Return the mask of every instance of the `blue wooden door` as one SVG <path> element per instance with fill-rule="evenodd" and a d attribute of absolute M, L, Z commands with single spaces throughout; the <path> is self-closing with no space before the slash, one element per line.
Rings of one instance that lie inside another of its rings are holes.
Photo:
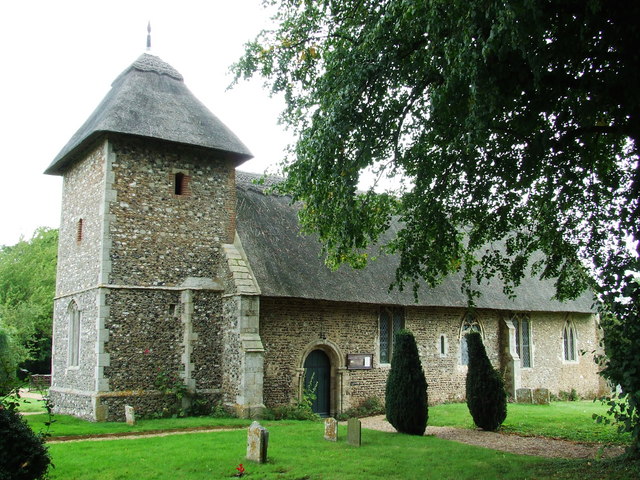
<path fill-rule="evenodd" d="M 313 411 L 321 416 L 327 417 L 330 413 L 330 361 L 326 353 L 321 350 L 313 350 L 308 356 L 304 363 L 305 375 L 305 391 L 311 391 L 315 390 L 315 398 L 312 405 Z"/>

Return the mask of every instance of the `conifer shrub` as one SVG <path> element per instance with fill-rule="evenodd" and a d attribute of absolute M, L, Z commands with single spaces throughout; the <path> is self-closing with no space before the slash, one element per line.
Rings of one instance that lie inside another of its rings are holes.
<path fill-rule="evenodd" d="M 504 383 L 500 374 L 491 364 L 482 341 L 480 333 L 472 332 L 466 335 L 469 357 L 468 370 L 466 380 L 466 391 L 467 405 L 475 424 L 484 430 L 495 431 L 501 426 L 507 415 L 507 397 L 504 387 Z"/>
<path fill-rule="evenodd" d="M 423 435 L 427 425 L 428 417 L 427 392 L 427 384 L 419 356 L 415 338 L 409 330 L 401 330 L 394 335 L 394 345 L 391 366 L 386 385 L 385 404 L 386 418 L 398 432 L 416 435 Z"/>
<path fill-rule="evenodd" d="M 51 462 L 47 448 L 44 443 L 44 438 L 34 432 L 14 408 L 8 408 L 0 402 L 0 480 L 35 480 L 45 478 Z"/>

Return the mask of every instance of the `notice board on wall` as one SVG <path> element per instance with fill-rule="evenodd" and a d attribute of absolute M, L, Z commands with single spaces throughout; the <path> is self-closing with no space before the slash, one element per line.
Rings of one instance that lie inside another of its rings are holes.
<path fill-rule="evenodd" d="M 347 354 L 347 369 L 372 369 L 373 365 L 373 354 Z"/>

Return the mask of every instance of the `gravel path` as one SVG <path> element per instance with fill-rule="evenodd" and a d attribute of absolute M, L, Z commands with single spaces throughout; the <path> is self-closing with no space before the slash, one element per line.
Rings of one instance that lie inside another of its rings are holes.
<path fill-rule="evenodd" d="M 616 446 L 605 446 L 598 444 L 590 444 L 540 437 L 526 437 L 517 435 L 449 427 L 438 427 L 428 426 L 425 435 L 477 446 L 513 453 L 551 458 L 580 458 L 589 459 L 599 457 L 608 458 L 618 456 L 624 452 L 624 447 Z M 363 428 L 389 432 L 397 432 L 381 415 L 361 419 Z"/>

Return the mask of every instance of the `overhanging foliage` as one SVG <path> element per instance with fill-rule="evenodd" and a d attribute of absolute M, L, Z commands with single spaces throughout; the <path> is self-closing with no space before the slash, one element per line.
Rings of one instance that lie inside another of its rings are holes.
<path fill-rule="evenodd" d="M 318 233 L 325 246 L 329 265 L 364 265 L 363 248 L 380 238 L 394 215 L 405 225 L 387 248 L 402 255 L 395 283 L 401 287 L 421 278 L 434 285 L 450 272 L 462 270 L 467 281 L 499 275 L 510 287 L 530 272 L 556 280 L 558 298 L 571 298 L 591 286 L 615 321 L 604 321 L 608 337 L 604 374 L 621 387 L 635 409 L 640 398 L 638 288 L 629 272 L 640 272 L 637 249 L 640 178 L 637 155 L 640 126 L 639 62 L 637 52 L 640 34 L 635 23 L 640 7 L 636 2 L 568 1 L 321 0 L 317 1 L 277 0 L 265 2 L 277 7 L 275 30 L 260 33 L 234 68 L 238 78 L 261 74 L 271 92 L 284 95 L 287 105 L 281 119 L 299 136 L 283 169 L 288 178 L 283 188 L 304 206 L 300 216 L 304 228 Z M 369 167 L 384 175 L 404 175 L 394 193 L 357 192 L 359 177 Z M 534 251 L 543 253 L 539 261 L 530 260 Z"/>

